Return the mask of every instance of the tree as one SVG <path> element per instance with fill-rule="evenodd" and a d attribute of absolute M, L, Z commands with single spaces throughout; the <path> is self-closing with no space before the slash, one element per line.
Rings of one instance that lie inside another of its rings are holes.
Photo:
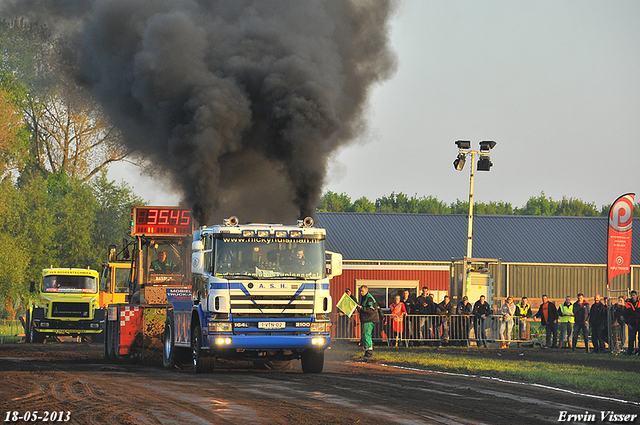
<path fill-rule="evenodd" d="M 552 216 L 555 214 L 556 208 L 551 198 L 546 198 L 543 191 L 539 197 L 531 197 L 527 202 L 523 208 L 516 208 L 515 214 L 520 215 L 548 216 Z"/>
<path fill-rule="evenodd" d="M 126 233 L 131 227 L 131 207 L 135 205 L 146 205 L 146 202 L 141 198 L 135 195 L 130 187 L 124 181 L 118 185 L 113 181 L 108 181 L 106 171 L 102 170 L 92 183 L 92 189 L 96 202 L 95 228 L 93 240 L 95 249 L 101 254 L 106 256 L 108 246 L 114 244 L 119 245 L 119 241 L 125 238 Z"/>
<path fill-rule="evenodd" d="M 46 27 L 17 20 L 10 22 L 0 21 L 0 49 L 4 60 L 0 71 L 13 77 L 27 88 L 18 103 L 31 135 L 28 153 L 23 162 L 25 167 L 53 173 L 63 172 L 68 176 L 86 182 L 111 163 L 119 161 L 128 161 L 141 166 L 142 157 L 134 162 L 130 160 L 134 152 L 120 144 L 120 134 L 111 123 L 100 106 L 75 79 L 74 65 L 64 59 L 66 46 L 57 38 L 53 37 Z"/>
<path fill-rule="evenodd" d="M 19 193 L 9 180 L 5 180 L 0 183 L 0 256 L 1 260 L 0 265 L 0 297 L 7 313 L 14 315 L 16 306 L 23 304 L 23 294 L 27 294 L 27 271 L 30 259 L 28 248 L 28 239 L 23 235 L 16 234 L 15 230 L 20 219 L 20 212 L 17 208 Z"/>
<path fill-rule="evenodd" d="M 361 197 L 353 203 L 353 210 L 354 212 L 365 213 L 371 213 L 376 212 L 376 207 L 374 203 L 369 200 L 365 197 Z"/>
<path fill-rule="evenodd" d="M 318 206 L 316 210 L 319 212 L 348 212 L 353 211 L 350 197 L 346 193 L 338 194 L 331 191 L 327 191 L 322 197 Z"/>

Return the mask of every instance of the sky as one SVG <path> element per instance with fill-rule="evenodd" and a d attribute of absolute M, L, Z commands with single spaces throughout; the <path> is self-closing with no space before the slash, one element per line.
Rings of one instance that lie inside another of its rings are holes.
<path fill-rule="evenodd" d="M 456 140 L 470 140 L 475 150 L 483 139 L 497 142 L 491 153 L 492 169 L 475 173 L 474 200 L 478 202 L 504 201 L 518 208 L 541 193 L 556 200 L 574 198 L 603 207 L 624 193 L 640 191 L 640 168 L 634 153 L 640 143 L 640 1 L 441 1 L 403 0 L 391 23 L 391 44 L 397 55 L 397 70 L 392 78 L 373 87 L 366 114 L 368 127 L 364 136 L 332 155 L 324 190 L 348 194 L 352 201 L 364 196 L 373 201 L 392 192 L 435 197 L 447 203 L 469 199 L 469 160 L 462 172 L 454 170 L 453 161 L 457 155 Z M 139 196 L 155 205 L 177 205 L 181 196 L 171 191 L 159 171 L 154 180 L 139 175 L 138 171 L 124 164 L 110 167 L 109 178 L 128 182 Z"/>

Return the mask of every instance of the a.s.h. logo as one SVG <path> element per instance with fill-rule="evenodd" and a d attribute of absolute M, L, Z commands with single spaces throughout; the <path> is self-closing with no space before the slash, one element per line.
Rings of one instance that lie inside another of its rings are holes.
<path fill-rule="evenodd" d="M 628 195 L 621 197 L 613 206 L 609 218 L 609 223 L 612 228 L 619 232 L 626 232 L 631 230 L 633 221 L 633 195 Z"/>

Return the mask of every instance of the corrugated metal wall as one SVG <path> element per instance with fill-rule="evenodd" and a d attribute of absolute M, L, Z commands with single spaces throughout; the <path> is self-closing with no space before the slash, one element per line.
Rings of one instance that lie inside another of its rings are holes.
<path fill-rule="evenodd" d="M 607 297 L 606 270 L 606 265 L 568 265 L 503 263 L 500 270 L 497 264 L 489 265 L 489 270 L 494 278 L 495 284 L 496 297 L 503 299 L 508 295 L 512 295 L 517 298 L 526 296 L 531 300 L 540 298 L 542 294 L 546 294 L 552 299 L 562 299 L 568 295 L 575 299 L 580 291 L 590 300 L 597 293 Z M 613 279 L 609 286 L 611 298 L 626 294 L 632 289 L 637 289 L 640 282 L 640 266 L 632 266 L 630 274 L 620 275 Z M 456 294 L 456 279 L 458 295 L 462 293 L 462 264 L 456 264 L 451 275 L 450 292 Z M 618 290 L 624 290 L 624 292 L 615 292 Z"/>

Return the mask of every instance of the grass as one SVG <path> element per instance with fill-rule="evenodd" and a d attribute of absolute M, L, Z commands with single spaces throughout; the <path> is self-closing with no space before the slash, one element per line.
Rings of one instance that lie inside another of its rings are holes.
<path fill-rule="evenodd" d="M 554 386 L 587 393 L 612 396 L 629 400 L 640 401 L 640 372 L 640 359 L 636 357 L 598 355 L 596 368 L 593 364 L 593 356 L 585 353 L 573 354 L 563 352 L 548 358 L 535 360 L 491 358 L 497 354 L 495 350 L 486 350 L 479 355 L 477 349 L 472 353 L 462 348 L 452 352 L 438 352 L 433 349 L 404 349 L 376 347 L 373 361 L 430 370 L 488 376 L 520 381 Z M 342 344 L 332 344 L 332 349 L 346 357 L 355 359 L 362 356 L 362 350 L 357 346 Z M 582 361 L 591 365 L 576 364 Z"/>

